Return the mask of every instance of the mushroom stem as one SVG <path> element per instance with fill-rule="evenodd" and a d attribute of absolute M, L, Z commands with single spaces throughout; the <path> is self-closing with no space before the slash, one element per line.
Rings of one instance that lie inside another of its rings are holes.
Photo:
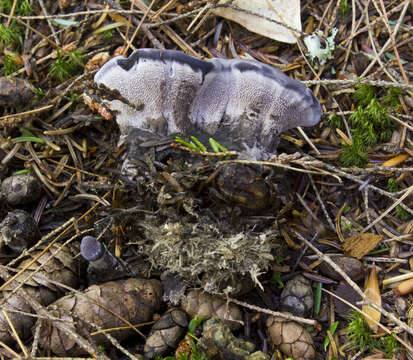
<path fill-rule="evenodd" d="M 89 282 L 93 283 L 100 282 L 105 282 L 111 280 L 118 279 L 123 277 L 135 275 L 128 265 L 119 258 L 116 257 L 93 236 L 85 236 L 82 240 L 80 250 L 82 257 L 89 262 L 88 269 L 88 274 Z"/>

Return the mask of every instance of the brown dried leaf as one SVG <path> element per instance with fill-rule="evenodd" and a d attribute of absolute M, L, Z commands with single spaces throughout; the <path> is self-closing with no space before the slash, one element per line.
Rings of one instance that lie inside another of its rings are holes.
<path fill-rule="evenodd" d="M 347 255 L 355 258 L 360 259 L 365 255 L 375 248 L 384 236 L 371 233 L 364 233 L 360 234 L 346 238 L 343 245 L 343 249 L 346 254 Z"/>
<path fill-rule="evenodd" d="M 381 307 L 381 297 L 376 269 L 373 267 L 370 273 L 365 289 L 365 294 L 371 301 Z M 369 305 L 362 305 L 362 311 L 371 317 L 364 317 L 371 330 L 377 333 L 378 329 L 378 323 L 380 322 L 381 314 L 380 312 Z"/>

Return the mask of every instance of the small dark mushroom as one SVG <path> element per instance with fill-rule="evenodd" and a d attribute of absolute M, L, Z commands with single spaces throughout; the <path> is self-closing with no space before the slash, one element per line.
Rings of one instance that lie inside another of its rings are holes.
<path fill-rule="evenodd" d="M 87 268 L 89 283 L 100 283 L 125 277 L 135 275 L 126 263 L 119 258 L 116 257 L 95 238 L 92 236 L 84 236 L 81 242 L 80 249 L 82 257 L 89 262 L 88 269 Z"/>

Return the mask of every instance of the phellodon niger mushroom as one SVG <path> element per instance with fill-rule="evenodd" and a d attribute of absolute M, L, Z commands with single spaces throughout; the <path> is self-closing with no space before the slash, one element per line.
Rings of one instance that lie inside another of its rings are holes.
<path fill-rule="evenodd" d="M 300 82 L 287 76 L 273 67 L 259 62 L 240 59 L 219 59 L 201 60 L 178 51 L 170 50 L 140 49 L 133 52 L 128 58 L 116 57 L 107 62 L 95 75 L 94 80 L 98 85 L 102 84 L 109 89 L 119 91 L 120 95 L 130 103 L 116 99 L 108 102 L 111 109 L 117 111 L 117 119 L 122 135 L 126 135 L 130 128 L 137 128 L 150 131 L 159 135 L 165 135 L 174 133 L 193 134 L 200 130 L 212 136 L 221 133 L 244 148 L 248 158 L 260 160 L 265 159 L 276 152 L 280 133 L 298 126 L 312 126 L 318 123 L 322 113 L 320 105 L 310 89 Z M 134 108 L 130 104 L 141 105 Z"/>

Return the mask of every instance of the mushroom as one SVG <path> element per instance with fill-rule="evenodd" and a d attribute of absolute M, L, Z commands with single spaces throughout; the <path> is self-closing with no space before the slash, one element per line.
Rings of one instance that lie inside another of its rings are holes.
<path fill-rule="evenodd" d="M 311 90 L 300 82 L 287 76 L 273 67 L 259 62 L 240 59 L 219 59 L 201 60 L 178 51 L 170 50 L 140 49 L 133 52 L 128 58 L 116 57 L 107 62 L 96 74 L 94 80 L 97 84 L 119 93 L 119 99 L 109 99 L 108 104 L 111 109 L 117 112 L 117 122 L 123 135 L 127 135 L 129 128 L 137 128 L 150 131 L 160 135 L 165 135 L 178 132 L 193 135 L 199 130 L 212 136 L 223 133 L 235 143 L 245 148 L 249 158 L 258 160 L 265 159 L 276 152 L 280 133 L 298 126 L 314 126 L 321 118 L 321 107 Z"/>

